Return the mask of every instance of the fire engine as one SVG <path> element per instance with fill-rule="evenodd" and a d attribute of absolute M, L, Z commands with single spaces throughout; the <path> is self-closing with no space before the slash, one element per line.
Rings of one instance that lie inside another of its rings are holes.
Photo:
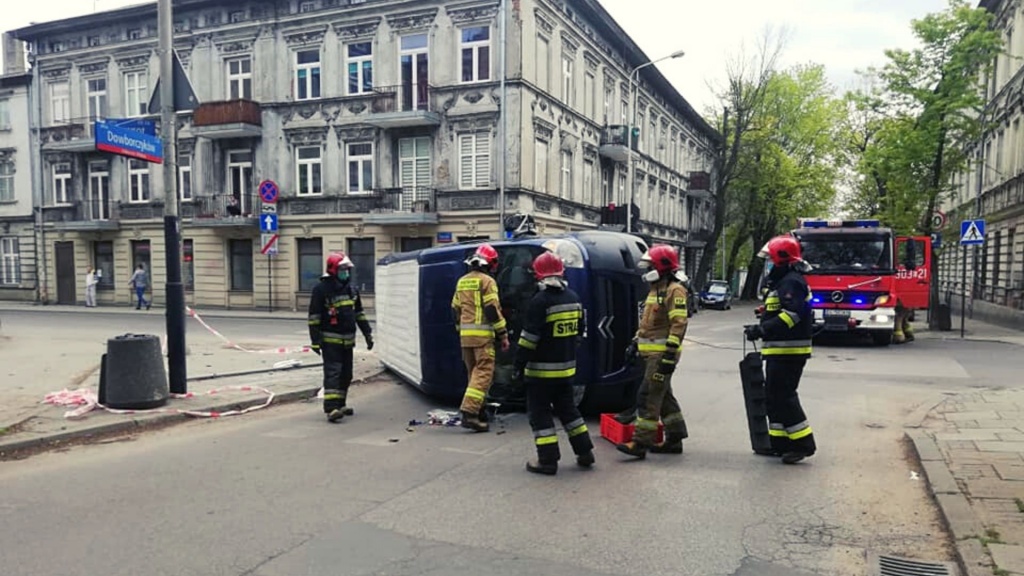
<path fill-rule="evenodd" d="M 818 332 L 868 334 L 878 346 L 892 343 L 898 304 L 910 311 L 928 309 L 932 245 L 929 237 L 898 236 L 875 219 L 844 220 L 800 219 L 798 228 L 791 231 L 801 244 L 803 259 L 811 266 L 805 276 L 812 294 L 815 327 Z"/>

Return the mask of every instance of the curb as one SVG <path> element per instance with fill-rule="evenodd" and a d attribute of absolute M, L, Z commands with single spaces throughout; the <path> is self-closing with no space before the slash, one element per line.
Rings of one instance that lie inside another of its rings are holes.
<path fill-rule="evenodd" d="M 200 316 L 207 318 L 253 320 L 307 320 L 307 315 L 301 311 L 282 310 L 276 313 L 272 312 L 243 310 L 234 311 L 217 309 L 200 310 Z M 22 311 L 29 311 L 33 312 L 44 311 L 56 313 L 79 314 L 122 314 L 131 315 L 134 310 L 126 307 L 112 306 L 98 308 L 94 311 L 90 311 L 76 307 L 61 305 L 45 305 L 5 306 L 0 303 L 0 312 L 9 311 L 15 312 Z M 166 306 L 155 306 L 150 311 L 166 314 Z M 370 323 L 375 323 L 375 314 L 367 314 L 367 318 Z"/>
<path fill-rule="evenodd" d="M 935 440 L 922 430 L 909 430 L 904 432 L 904 436 L 914 448 L 913 452 L 925 478 L 931 496 L 937 505 L 944 525 L 951 536 L 958 566 L 964 576 L 991 576 L 994 562 L 977 537 L 984 533 L 984 526 L 973 510 L 967 497 L 963 494 L 949 469 Z"/>
<path fill-rule="evenodd" d="M 96 436 L 119 435 L 131 432 L 166 426 L 188 420 L 197 420 L 197 418 L 186 414 L 166 413 L 89 426 L 76 430 L 57 433 L 28 439 L 5 442 L 0 441 L 0 461 L 16 453 L 38 448 L 50 449 L 59 444 L 74 440 Z M 311 386 L 278 394 L 275 393 L 274 400 L 268 408 L 316 397 L 321 385 Z M 204 408 L 209 411 L 225 411 L 245 408 L 264 403 L 266 398 L 256 398 L 225 402 Z M 377 377 L 385 372 L 385 368 L 380 368 L 357 380 L 353 380 L 352 384 L 362 383 Z"/>

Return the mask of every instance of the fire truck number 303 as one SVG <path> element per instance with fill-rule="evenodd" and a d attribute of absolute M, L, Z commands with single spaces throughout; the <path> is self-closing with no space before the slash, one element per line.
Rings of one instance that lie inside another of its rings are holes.
<path fill-rule="evenodd" d="M 916 279 L 925 280 L 928 276 L 928 271 L 922 267 L 910 270 L 903 269 L 897 270 L 896 278 L 901 280 L 908 279 Z"/>

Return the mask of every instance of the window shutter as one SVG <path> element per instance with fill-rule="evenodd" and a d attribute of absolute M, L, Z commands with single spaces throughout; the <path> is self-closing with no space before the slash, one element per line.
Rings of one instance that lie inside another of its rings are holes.
<path fill-rule="evenodd" d="M 479 133 L 475 135 L 476 145 L 476 159 L 475 182 L 477 187 L 485 187 L 489 186 L 491 178 L 490 147 L 490 139 L 488 134 Z"/>
<path fill-rule="evenodd" d="M 465 188 L 469 188 L 473 187 L 473 177 L 474 173 L 473 162 L 474 140 L 472 134 L 460 135 L 460 187 Z"/>

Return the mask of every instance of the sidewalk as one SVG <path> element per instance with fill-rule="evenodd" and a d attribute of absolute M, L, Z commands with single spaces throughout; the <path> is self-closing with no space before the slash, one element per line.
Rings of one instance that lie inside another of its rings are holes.
<path fill-rule="evenodd" d="M 988 342 L 1000 342 L 1024 346 L 1024 332 L 968 318 L 965 322 L 965 340 Z M 929 330 L 922 314 L 919 320 L 913 323 L 915 335 L 922 338 L 940 339 L 950 341 L 960 340 L 960 317 L 953 317 L 952 330 L 947 332 Z"/>
<path fill-rule="evenodd" d="M 138 313 L 133 306 L 100 306 L 92 308 L 76 305 L 39 304 L 34 302 L 22 302 L 0 301 L 0 311 L 41 311 L 66 313 L 99 314 L 121 313 L 127 314 Z M 293 311 L 285 309 L 276 309 L 270 312 L 266 308 L 253 310 L 231 310 L 216 308 L 196 308 L 197 312 L 204 318 L 274 319 L 300 320 L 304 321 L 309 317 L 305 311 Z M 367 318 L 372 323 L 376 320 L 373 308 L 368 308 L 366 312 Z M 154 305 L 153 310 L 163 313 L 164 307 Z"/>

